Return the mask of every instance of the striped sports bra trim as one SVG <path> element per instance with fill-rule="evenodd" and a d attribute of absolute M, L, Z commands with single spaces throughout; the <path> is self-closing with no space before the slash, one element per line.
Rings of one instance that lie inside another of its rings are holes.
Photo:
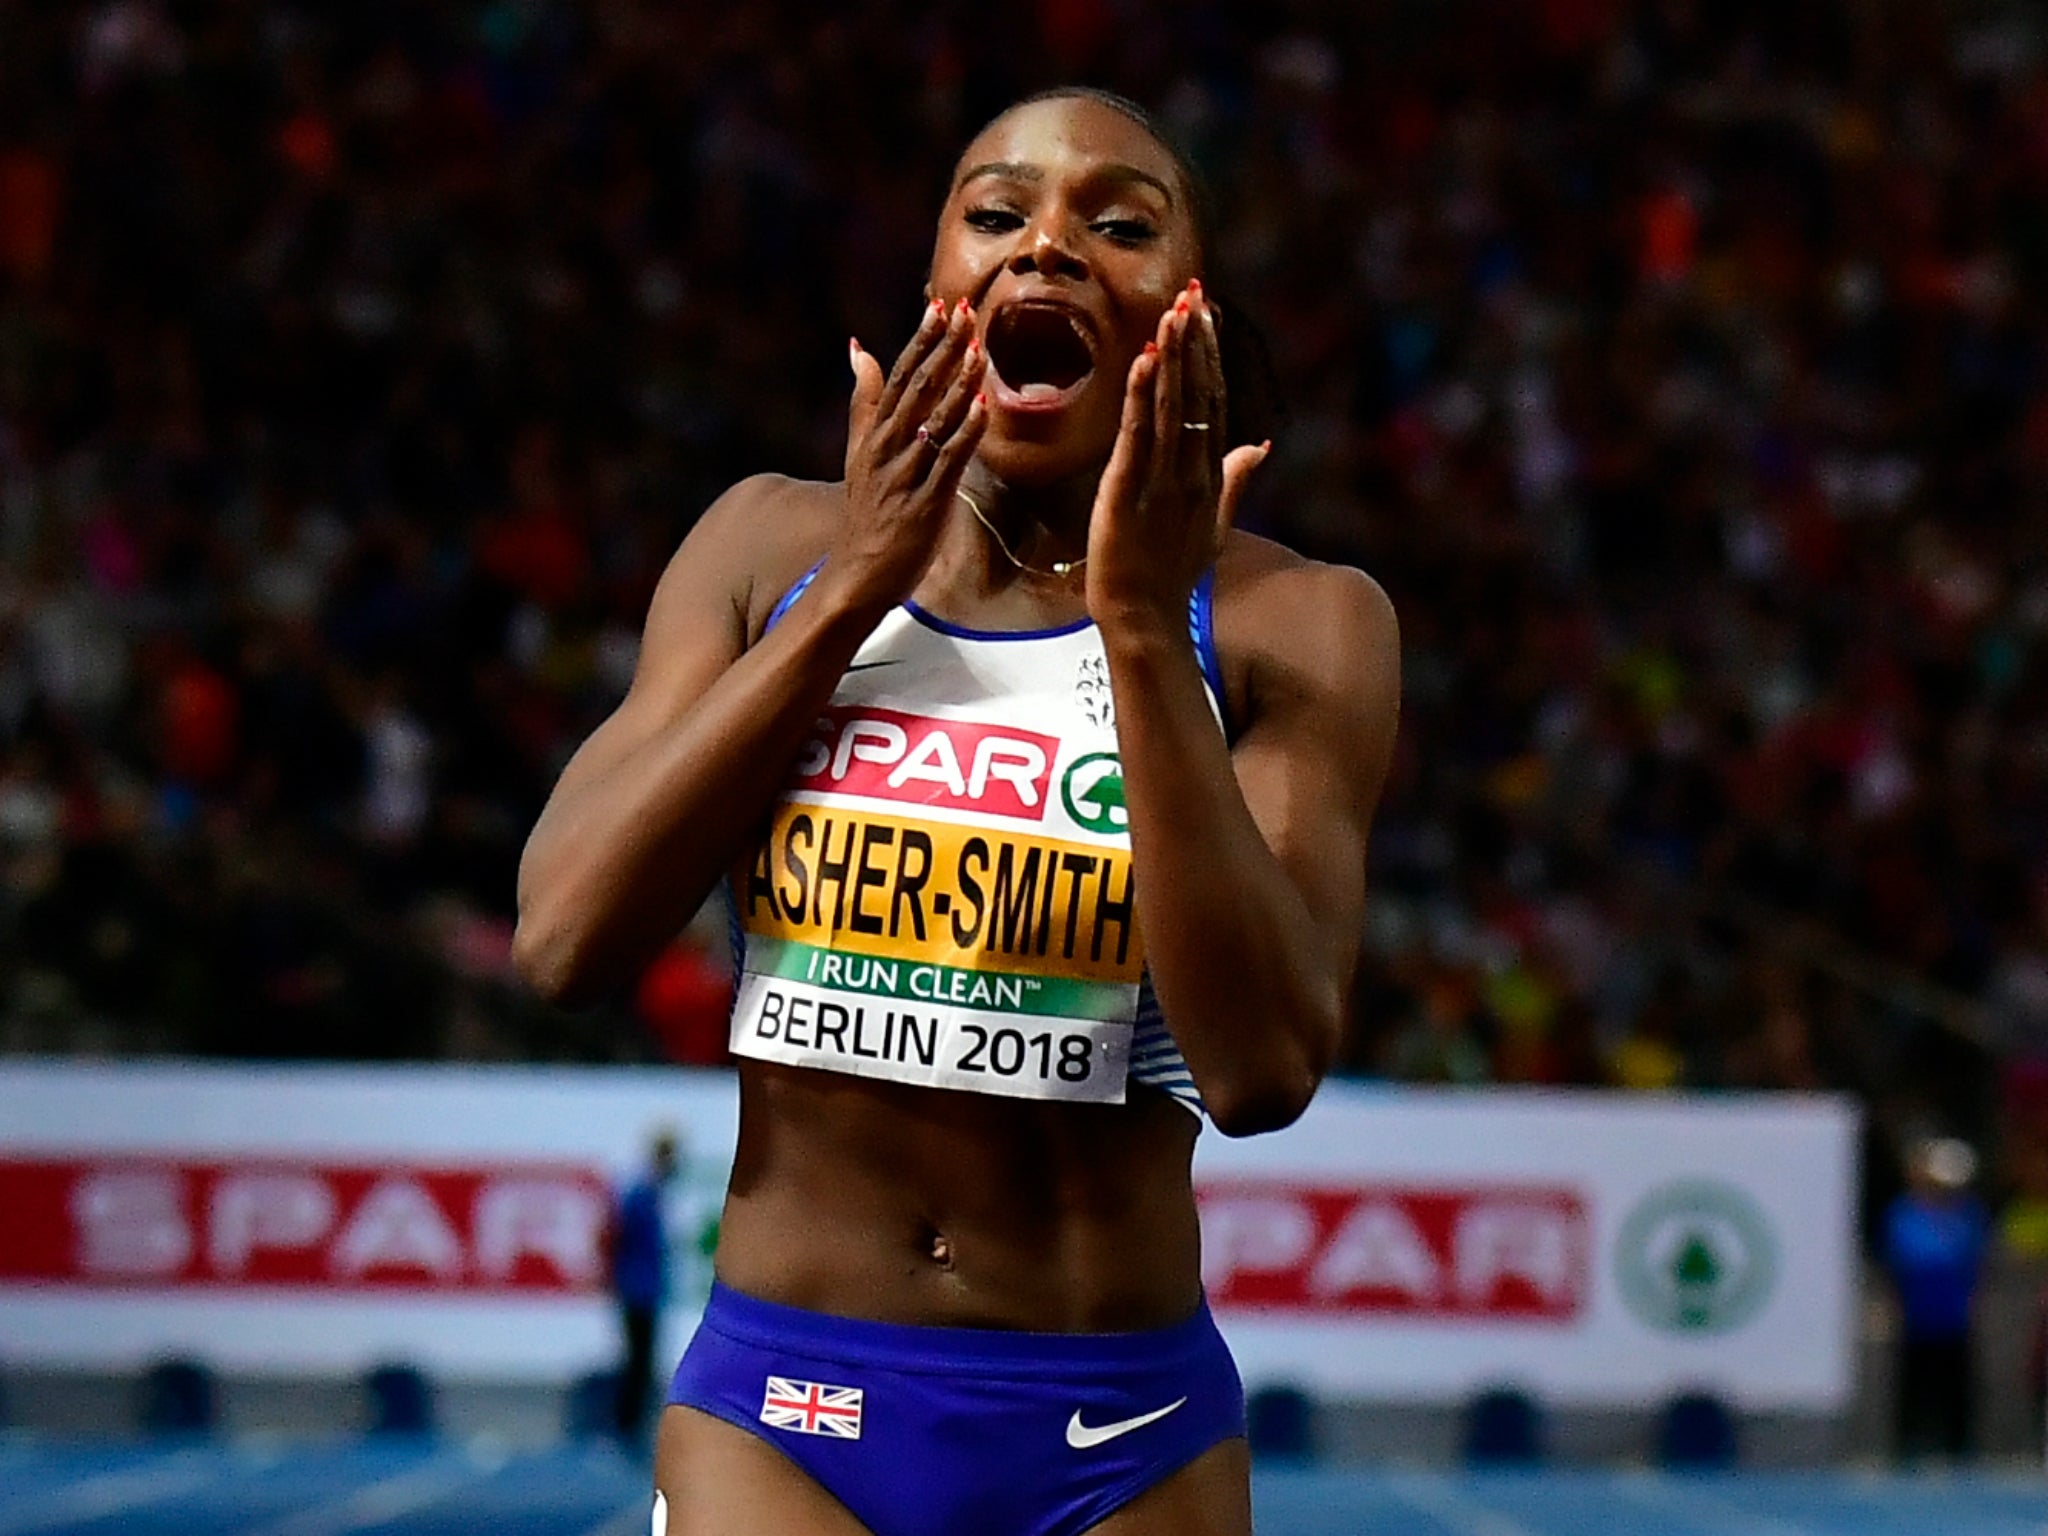
<path fill-rule="evenodd" d="M 1215 574 L 1213 567 L 1203 572 L 1191 593 L 1189 607 L 1190 632 L 1196 646 L 1198 662 L 1221 714 L 1226 740 L 1235 742 L 1237 734 L 1223 682 L 1221 665 L 1215 641 L 1213 615 Z M 911 599 L 901 605 L 923 625 L 949 637 L 978 641 L 1008 641 L 1053 638 L 1077 633 L 1093 625 L 1092 618 L 1084 617 L 1066 626 L 1040 630 L 1012 631 L 983 631 L 956 625 L 931 614 Z M 774 628 L 812 583 L 824 565 L 822 559 L 811 566 L 776 602 L 764 623 L 763 635 Z"/>

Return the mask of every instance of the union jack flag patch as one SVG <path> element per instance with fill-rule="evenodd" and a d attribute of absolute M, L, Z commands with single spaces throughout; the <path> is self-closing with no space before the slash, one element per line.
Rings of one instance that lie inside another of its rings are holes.
<path fill-rule="evenodd" d="M 860 1439 L 861 1432 L 863 1389 L 768 1376 L 760 1420 L 767 1425 L 802 1433 Z"/>

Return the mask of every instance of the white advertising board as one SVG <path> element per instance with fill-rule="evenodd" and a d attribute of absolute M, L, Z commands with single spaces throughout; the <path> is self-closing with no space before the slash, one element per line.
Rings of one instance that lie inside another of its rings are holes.
<path fill-rule="evenodd" d="M 1205 1281 L 1247 1381 L 1291 1381 L 1345 1396 L 1457 1401 L 1486 1386 L 1515 1383 L 1554 1403 L 1647 1404 L 1698 1386 L 1750 1407 L 1832 1412 L 1852 1393 L 1858 1117 L 1847 1100 L 1816 1096 L 1650 1096 L 1521 1090 L 1430 1092 L 1330 1084 L 1299 1124 L 1278 1135 L 1237 1142 L 1204 1135 L 1195 1162 L 1203 1215 Z"/>
<path fill-rule="evenodd" d="M 0 1361 L 125 1369 L 178 1352 L 242 1373 L 350 1372 L 398 1359 L 450 1378 L 563 1380 L 611 1365 L 618 1355 L 618 1321 L 604 1284 L 604 1231 L 611 1193 L 637 1174 L 657 1129 L 677 1134 L 683 1166 L 668 1207 L 678 1294 L 665 1319 L 659 1354 L 679 1355 L 710 1279 L 707 1249 L 737 1138 L 737 1083 L 728 1073 L 657 1069 L 260 1067 L 33 1062 L 0 1064 Z"/>
<path fill-rule="evenodd" d="M 672 1358 L 695 1320 L 736 1130 L 737 1092 L 729 1074 L 661 1069 L 293 1068 L 21 1062 L 0 1069 L 0 1361 L 126 1369 L 175 1351 L 246 1372 L 352 1371 L 388 1359 L 412 1360 L 445 1377 L 566 1379 L 614 1359 L 617 1327 L 601 1279 L 609 1192 L 634 1173 L 656 1128 L 676 1130 L 686 1157 L 670 1213 L 679 1282 L 661 1348 Z M 1510 1381 L 1556 1403 L 1650 1403 L 1685 1387 L 1710 1387 L 1747 1406 L 1832 1411 L 1851 1391 L 1856 1119 L 1846 1102 L 1821 1097 L 1626 1097 L 1608 1094 L 1391 1090 L 1332 1083 L 1296 1127 L 1243 1142 L 1204 1133 L 1196 1159 L 1208 1292 L 1249 1385 L 1291 1381 L 1334 1396 L 1446 1402 Z"/>

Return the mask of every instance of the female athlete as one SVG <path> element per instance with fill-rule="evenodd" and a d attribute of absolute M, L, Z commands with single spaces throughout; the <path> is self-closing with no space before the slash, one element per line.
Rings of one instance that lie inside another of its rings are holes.
<path fill-rule="evenodd" d="M 939 226 L 922 324 L 890 370 L 856 344 L 844 481 L 749 479 L 722 496 L 687 538 L 658 586 L 630 694 L 569 763 L 530 839 L 521 870 L 517 962 L 544 994 L 573 1001 L 615 986 L 676 932 L 728 872 L 743 949 L 731 1044 L 740 1059 L 741 1128 L 707 1315 L 676 1376 L 656 1447 L 657 1525 L 678 1536 L 783 1530 L 873 1536 L 1240 1536 L 1251 1529 L 1241 1387 L 1203 1301 L 1190 1161 L 1203 1116 L 1233 1137 L 1283 1127 L 1301 1113 L 1338 1048 L 1362 916 L 1367 827 L 1393 744 L 1398 698 L 1396 625 L 1384 593 L 1357 572 L 1314 564 L 1229 526 L 1265 445 L 1226 446 L 1231 414 L 1191 175 L 1138 108 L 1095 92 L 1066 91 L 1020 103 L 980 133 L 959 163 Z"/>

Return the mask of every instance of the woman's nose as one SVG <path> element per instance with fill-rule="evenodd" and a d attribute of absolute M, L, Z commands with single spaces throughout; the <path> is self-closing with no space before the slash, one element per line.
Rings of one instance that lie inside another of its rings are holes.
<path fill-rule="evenodd" d="M 1013 271 L 1021 273 L 1035 270 L 1041 274 L 1074 277 L 1085 276 L 1088 269 L 1085 260 L 1078 255 L 1063 219 L 1044 218 L 1026 226 L 1010 264 Z"/>

